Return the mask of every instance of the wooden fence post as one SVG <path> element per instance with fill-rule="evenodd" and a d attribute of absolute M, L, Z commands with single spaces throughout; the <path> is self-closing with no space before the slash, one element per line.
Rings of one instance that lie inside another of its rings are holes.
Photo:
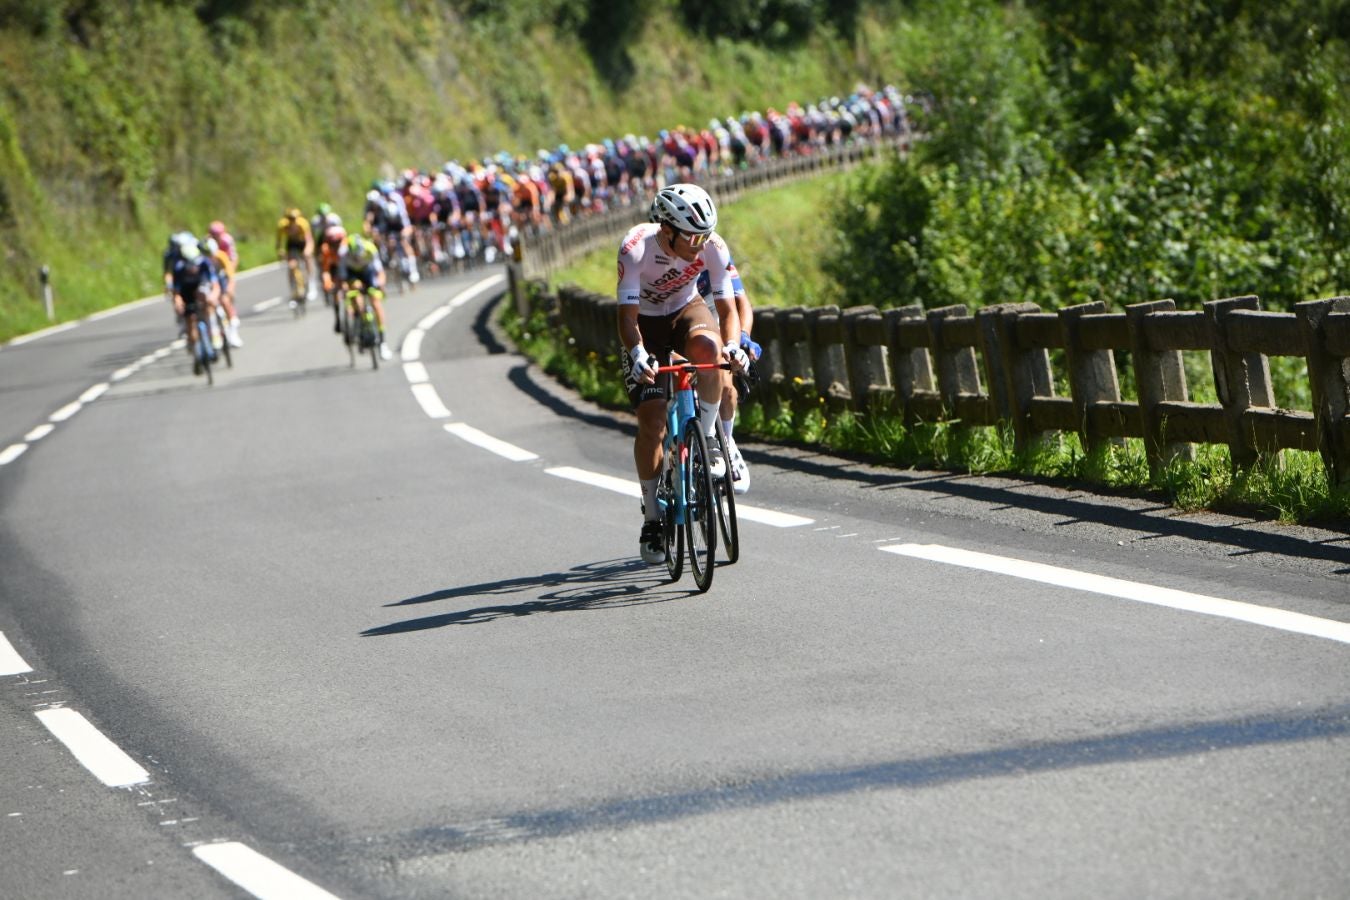
<path fill-rule="evenodd" d="M 1350 348 L 1330 347 L 1326 332 L 1328 316 L 1350 314 L 1350 296 L 1321 300 L 1296 303 L 1295 312 L 1305 339 L 1309 374 L 1319 448 L 1330 484 L 1341 486 L 1350 485 L 1350 426 L 1347 422 L 1347 415 L 1350 411 Z"/>
<path fill-rule="evenodd" d="M 1100 349 L 1087 346 L 1082 338 L 1082 320 L 1084 316 L 1106 313 L 1105 303 L 1097 301 L 1058 310 L 1064 338 L 1074 412 L 1085 449 L 1090 451 L 1113 442 L 1095 433 L 1090 422 L 1089 409 L 1097 402 L 1118 402 L 1120 398 L 1119 384 L 1114 362 L 1114 353 L 1109 349 Z"/>
<path fill-rule="evenodd" d="M 824 400 L 832 412 L 836 412 L 848 406 L 851 399 L 848 374 L 843 346 L 846 337 L 839 307 L 830 305 L 811 309 L 808 314 L 812 367 L 819 397 Z"/>
<path fill-rule="evenodd" d="M 895 393 L 895 409 L 902 414 L 907 422 L 913 419 L 913 400 L 918 393 L 935 394 L 935 382 L 930 355 L 926 347 L 911 346 L 902 340 L 901 327 L 904 323 L 924 323 L 926 332 L 925 314 L 920 304 L 885 310 L 883 314 L 892 382 Z"/>
<path fill-rule="evenodd" d="M 848 339 L 845 345 L 845 354 L 848 367 L 850 389 L 855 410 L 885 408 L 889 405 L 890 383 L 887 373 L 884 349 L 886 341 L 883 318 L 874 306 L 860 306 L 847 309 L 844 314 Z"/>
<path fill-rule="evenodd" d="M 784 391 L 784 372 L 782 363 L 781 310 L 771 307 L 755 311 L 754 338 L 761 346 L 761 355 L 759 360 L 755 362 L 754 367 L 758 382 L 756 394 L 762 393 L 776 400 Z"/>
<path fill-rule="evenodd" d="M 1166 441 L 1166 422 L 1159 410 L 1159 404 L 1166 402 L 1188 402 L 1188 393 L 1181 350 L 1154 350 L 1149 342 L 1146 327 L 1147 318 L 1153 312 L 1175 312 L 1175 303 L 1171 298 L 1157 301 L 1131 304 L 1125 310 L 1144 435 L 1144 443 L 1151 474 L 1157 476 L 1168 463 L 1176 459 L 1195 459 L 1194 447 L 1190 443 Z"/>
<path fill-rule="evenodd" d="M 976 312 L 977 327 L 990 395 L 998 419 L 1011 425 L 1014 433 L 1014 447 L 1017 452 L 1023 452 L 1031 446 L 1035 438 L 1030 425 L 1031 400 L 1037 396 L 1053 396 L 1053 379 L 1048 352 L 1045 348 L 1022 348 L 1016 338 L 1016 320 L 1021 314 L 1041 312 L 1035 303 L 1009 303 L 983 308 Z"/>
<path fill-rule="evenodd" d="M 962 394 L 975 395 L 981 393 L 977 359 L 974 347 L 966 346 L 950 346 L 943 340 L 943 330 L 952 320 L 972 318 L 969 309 L 963 305 L 954 305 L 928 311 L 927 321 L 932 337 L 932 347 L 936 350 L 938 386 L 946 416 L 954 418 L 958 416 L 958 399 Z"/>
<path fill-rule="evenodd" d="M 1255 295 L 1204 302 L 1203 307 L 1211 344 L 1211 360 L 1216 390 L 1226 418 L 1231 461 L 1234 468 L 1249 468 L 1257 462 L 1260 455 L 1252 437 L 1243 426 L 1243 415 L 1250 407 L 1274 407 L 1268 359 L 1262 354 L 1237 352 L 1233 349 L 1228 337 L 1225 317 L 1232 310 L 1259 310 L 1261 304 Z"/>
<path fill-rule="evenodd" d="M 814 405 L 816 390 L 809 343 L 809 328 L 804 307 L 797 306 L 780 310 L 780 333 L 785 379 L 784 383 L 785 393 L 793 406 L 809 397 Z"/>

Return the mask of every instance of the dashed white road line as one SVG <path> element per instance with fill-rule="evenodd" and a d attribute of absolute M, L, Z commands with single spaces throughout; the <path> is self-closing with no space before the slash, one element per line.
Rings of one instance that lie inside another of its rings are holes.
<path fill-rule="evenodd" d="M 923 545 L 905 543 L 877 548 L 889 553 L 991 572 L 1102 595 L 1234 620 L 1350 644 L 1350 624 L 1294 612 L 1087 573 L 1075 570 L 939 545 Z"/>
<path fill-rule="evenodd" d="M 283 298 L 281 296 L 277 296 L 258 302 L 251 307 L 252 311 L 256 313 L 264 312 L 277 306 L 281 303 Z"/>
<path fill-rule="evenodd" d="M 545 469 L 548 474 L 633 497 L 641 498 L 641 488 L 632 478 L 620 478 L 567 466 Z M 781 528 L 797 527 L 814 523 L 814 519 L 783 512 L 745 505 L 737 501 L 736 510 L 738 520 L 749 521 Z"/>
<path fill-rule="evenodd" d="M 506 275 L 499 273 L 479 282 L 453 299 L 449 305 L 453 308 L 458 308 L 488 290 L 501 284 L 507 280 Z"/>
<path fill-rule="evenodd" d="M 125 787 L 150 781 L 149 773 L 126 754 L 75 710 L 63 707 L 40 711 L 35 714 L 45 727 L 70 750 L 77 760 L 106 785 L 114 787 Z"/>
<path fill-rule="evenodd" d="M 413 395 L 426 414 L 432 418 L 449 418 L 451 414 L 450 410 L 445 406 L 432 384 L 424 382 L 411 385 Z"/>
<path fill-rule="evenodd" d="M 25 443 L 16 443 L 8 446 L 0 452 L 0 465 L 6 465 L 12 462 L 18 458 L 27 450 L 29 445 Z"/>
<path fill-rule="evenodd" d="M 66 421 L 80 411 L 83 406 L 81 402 L 77 400 L 67 404 L 54 412 L 49 417 L 49 421 L 58 423 Z"/>
<path fill-rule="evenodd" d="M 238 841 L 200 845 L 192 849 L 193 854 L 233 883 L 261 900 L 338 900 L 335 896 L 301 877 Z"/>
<path fill-rule="evenodd" d="M 2 632 L 0 632 L 0 676 L 6 676 L 26 673 L 33 670 L 7 640 Z"/>
<path fill-rule="evenodd" d="M 405 362 L 403 365 L 404 374 L 410 384 L 418 384 L 430 381 L 429 375 L 424 365 L 420 362 Z"/>
<path fill-rule="evenodd" d="M 415 361 L 420 358 L 420 353 L 421 345 L 425 332 L 420 328 L 414 328 L 406 336 L 401 347 L 400 354 L 405 362 Z"/>
<path fill-rule="evenodd" d="M 466 441 L 488 450 L 511 461 L 527 461 L 539 458 L 537 454 L 489 435 L 464 423 L 450 423 L 443 426 L 446 431 L 457 436 Z"/>
<path fill-rule="evenodd" d="M 439 307 L 419 321 L 417 328 L 423 331 L 428 331 L 450 314 L 453 308 L 450 304 L 446 304 Z"/>
<path fill-rule="evenodd" d="M 49 423 L 45 423 L 36 427 L 26 434 L 24 440 L 28 442 L 35 442 L 42 439 L 54 430 L 55 426 Z"/>
<path fill-rule="evenodd" d="M 92 402 L 102 396 L 110 387 L 109 383 L 105 382 L 93 385 L 80 395 L 79 400 L 82 403 L 87 404 Z"/>

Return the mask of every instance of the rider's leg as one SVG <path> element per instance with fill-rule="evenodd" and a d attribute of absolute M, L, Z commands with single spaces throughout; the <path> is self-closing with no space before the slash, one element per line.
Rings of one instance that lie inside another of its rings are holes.
<path fill-rule="evenodd" d="M 705 435 L 712 436 L 719 420 L 719 414 L 722 395 L 722 377 L 699 377 L 697 389 L 699 399 L 700 419 Z M 713 364 L 721 361 L 719 347 L 711 331 L 706 328 L 691 332 L 685 342 L 684 355 L 692 362 L 698 364 Z"/>
<path fill-rule="evenodd" d="M 658 397 L 640 403 L 637 410 L 638 432 L 634 442 L 634 459 L 637 475 L 642 488 L 643 504 L 646 520 L 653 521 L 660 517 L 656 501 L 656 492 L 661 463 L 662 447 L 665 431 L 665 401 Z"/>

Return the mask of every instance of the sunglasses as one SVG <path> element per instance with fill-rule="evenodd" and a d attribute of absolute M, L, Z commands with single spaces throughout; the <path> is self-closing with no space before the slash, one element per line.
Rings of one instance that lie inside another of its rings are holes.
<path fill-rule="evenodd" d="M 691 248 L 700 248 L 708 241 L 709 234 L 690 233 L 675 228 L 676 235 L 684 238 Z"/>

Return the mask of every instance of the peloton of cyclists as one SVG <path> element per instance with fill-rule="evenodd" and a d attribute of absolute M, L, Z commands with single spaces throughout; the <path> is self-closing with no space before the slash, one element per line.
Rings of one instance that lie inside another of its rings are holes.
<path fill-rule="evenodd" d="M 655 366 L 668 364 L 672 349 L 698 365 L 729 360 L 736 371 L 745 371 L 749 362 L 740 345 L 740 323 L 734 300 L 730 251 L 716 231 L 717 211 L 711 198 L 700 186 L 677 182 L 657 192 L 650 209 L 651 222 L 631 228 L 621 243 L 618 256 L 618 329 L 623 348 L 623 373 L 629 396 L 637 411 L 638 433 L 634 442 L 634 459 L 643 499 L 644 522 L 640 534 L 640 554 L 645 563 L 659 563 L 665 558 L 656 496 L 665 424 L 665 390 L 656 377 Z M 722 378 L 700 378 L 698 384 L 699 420 L 708 437 L 719 426 Z M 705 269 L 710 275 L 710 291 L 721 322 L 717 322 L 701 299 L 695 282 Z M 720 459 L 714 442 L 710 447 L 710 465 L 715 477 L 726 476 L 726 462 Z"/>

